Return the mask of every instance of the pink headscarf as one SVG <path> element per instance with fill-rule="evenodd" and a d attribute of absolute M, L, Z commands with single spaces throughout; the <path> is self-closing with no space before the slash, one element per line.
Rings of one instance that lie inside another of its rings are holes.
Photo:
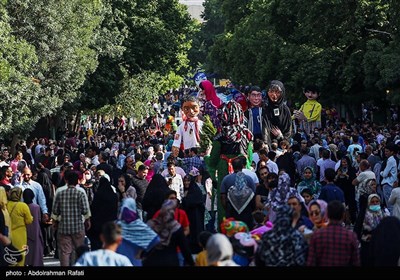
<path fill-rule="evenodd" d="M 145 165 L 149 167 L 148 173 L 146 177 L 146 179 L 149 183 L 152 179 L 152 178 L 154 175 L 155 174 L 154 169 L 150 168 L 151 160 L 147 160 L 144 162 L 144 166 Z"/>
<path fill-rule="evenodd" d="M 217 95 L 214 87 L 210 81 L 206 80 L 200 83 L 200 86 L 204 91 L 205 96 L 207 101 L 211 101 L 211 102 L 215 107 L 220 108 L 222 105 L 223 104 L 219 97 Z"/>

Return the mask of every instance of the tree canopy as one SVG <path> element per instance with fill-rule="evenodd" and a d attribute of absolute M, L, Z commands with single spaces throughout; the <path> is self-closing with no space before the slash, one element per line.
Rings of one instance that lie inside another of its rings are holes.
<path fill-rule="evenodd" d="M 146 114 L 146 110 L 141 110 L 144 100 L 151 100 L 169 87 L 179 87 L 189 66 L 188 53 L 195 28 L 194 22 L 190 17 L 185 6 L 174 0 L 36 0 L 0 0 L 0 90 L 6 98 L 0 101 L 0 135 L 19 134 L 27 135 L 41 117 L 62 112 L 74 113 L 80 110 L 97 109 L 107 105 L 113 108 L 130 108 L 128 114 Z"/>
<path fill-rule="evenodd" d="M 302 97 L 302 87 L 313 82 L 322 88 L 323 100 L 327 102 L 360 104 L 365 101 L 373 101 L 383 103 L 387 101 L 386 92 L 399 92 L 399 73 L 398 64 L 400 57 L 398 50 L 399 42 L 399 1 L 376 0 L 368 1 L 307 0 L 303 1 L 289 0 L 218 1 L 208 0 L 205 7 L 213 5 L 224 14 L 224 32 L 216 36 L 214 43 L 210 46 L 210 54 L 205 65 L 208 71 L 217 72 L 238 83 L 251 83 L 265 86 L 271 79 L 280 79 L 285 83 L 290 98 L 295 101 Z M 241 7 L 233 14 L 224 13 L 223 7 L 234 6 L 232 2 Z M 218 22 L 221 18 L 211 19 L 205 24 L 211 26 Z M 388 96 L 392 102 L 396 100 L 397 93 Z M 246 12 L 237 14 L 240 10 Z M 236 25 L 230 26 L 235 21 Z"/>

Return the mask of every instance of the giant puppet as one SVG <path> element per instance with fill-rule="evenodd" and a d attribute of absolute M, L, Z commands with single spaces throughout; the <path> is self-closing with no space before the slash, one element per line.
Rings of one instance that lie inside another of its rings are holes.
<path fill-rule="evenodd" d="M 199 103 L 197 98 L 191 95 L 187 95 L 183 98 L 182 105 L 182 110 L 186 118 L 179 126 L 175 134 L 174 141 L 172 145 L 172 151 L 174 155 L 178 154 L 180 149 L 183 151 L 190 148 L 199 146 L 200 136 L 200 132 L 204 122 L 198 119 L 198 115 L 200 111 Z"/>
<path fill-rule="evenodd" d="M 262 139 L 262 100 L 262 95 L 260 87 L 256 86 L 252 86 L 250 89 L 248 96 L 249 106 L 247 110 L 245 111 L 245 115 L 247 119 L 247 126 L 249 130 L 253 133 L 254 139 Z"/>
<path fill-rule="evenodd" d="M 212 147 L 210 155 L 205 157 L 206 165 L 211 177 L 217 186 L 216 195 L 213 195 L 213 199 L 218 199 L 217 208 L 218 221 L 221 222 L 225 214 L 225 212 L 220 199 L 221 194 L 220 193 L 221 182 L 226 175 L 233 172 L 232 165 L 232 161 L 239 156 L 245 156 L 247 160 L 246 168 L 251 166 L 253 150 L 252 147 L 253 136 L 250 130 L 245 125 L 245 117 L 241 105 L 234 100 L 231 100 L 221 108 L 221 129 L 217 133 L 212 142 Z"/>
<path fill-rule="evenodd" d="M 285 88 L 282 82 L 277 80 L 272 80 L 269 85 L 267 94 L 268 102 L 263 110 L 263 114 L 262 135 L 264 143 L 268 145 L 271 149 L 271 144 L 273 139 L 281 140 L 290 138 L 292 131 L 292 122 L 290 108 L 286 105 Z"/>
<path fill-rule="evenodd" d="M 295 110 L 293 117 L 299 121 L 300 128 L 304 130 L 308 134 L 312 133 L 315 128 L 321 128 L 321 114 L 322 108 L 321 104 L 317 101 L 320 95 L 320 92 L 317 86 L 313 85 L 305 86 L 304 94 L 307 99 L 307 101 L 301 106 L 299 110 Z"/>

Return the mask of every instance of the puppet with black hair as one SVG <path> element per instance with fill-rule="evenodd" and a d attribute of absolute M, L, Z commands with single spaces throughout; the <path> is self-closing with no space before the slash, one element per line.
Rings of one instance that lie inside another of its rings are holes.
<path fill-rule="evenodd" d="M 203 121 L 199 120 L 198 115 L 200 111 L 200 107 L 198 99 L 195 97 L 190 95 L 186 95 L 183 100 L 182 105 L 182 110 L 184 114 L 186 119 L 180 124 L 175 134 L 174 141 L 172 145 L 172 150 L 173 154 L 177 156 L 180 148 L 183 151 L 190 148 L 199 146 L 200 136 L 200 132 L 203 125 Z"/>
<path fill-rule="evenodd" d="M 253 133 L 254 139 L 262 139 L 262 107 L 263 103 L 261 89 L 257 86 L 253 86 L 249 89 L 248 96 L 248 104 L 249 102 L 248 109 L 244 112 L 247 119 L 247 126 L 249 130 Z"/>
<path fill-rule="evenodd" d="M 307 100 L 299 109 L 294 111 L 294 118 L 298 120 L 300 127 L 304 131 L 308 134 L 312 133 L 315 128 L 321 128 L 321 116 L 322 108 L 321 104 L 317 101 L 320 95 L 320 91 L 317 86 L 313 85 L 309 85 L 304 88 L 304 95 L 306 96 Z"/>

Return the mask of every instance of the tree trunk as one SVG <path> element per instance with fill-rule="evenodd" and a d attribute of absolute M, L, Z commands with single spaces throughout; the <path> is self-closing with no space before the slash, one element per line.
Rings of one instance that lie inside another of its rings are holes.
<path fill-rule="evenodd" d="M 16 145 L 19 143 L 20 139 L 20 135 L 18 134 L 13 134 L 11 145 L 11 149 L 10 153 L 12 156 L 12 158 L 14 158 L 16 150 Z"/>
<path fill-rule="evenodd" d="M 77 112 L 79 113 L 76 113 L 74 122 L 74 126 L 73 131 L 77 133 L 80 127 L 80 124 L 81 112 Z"/>

